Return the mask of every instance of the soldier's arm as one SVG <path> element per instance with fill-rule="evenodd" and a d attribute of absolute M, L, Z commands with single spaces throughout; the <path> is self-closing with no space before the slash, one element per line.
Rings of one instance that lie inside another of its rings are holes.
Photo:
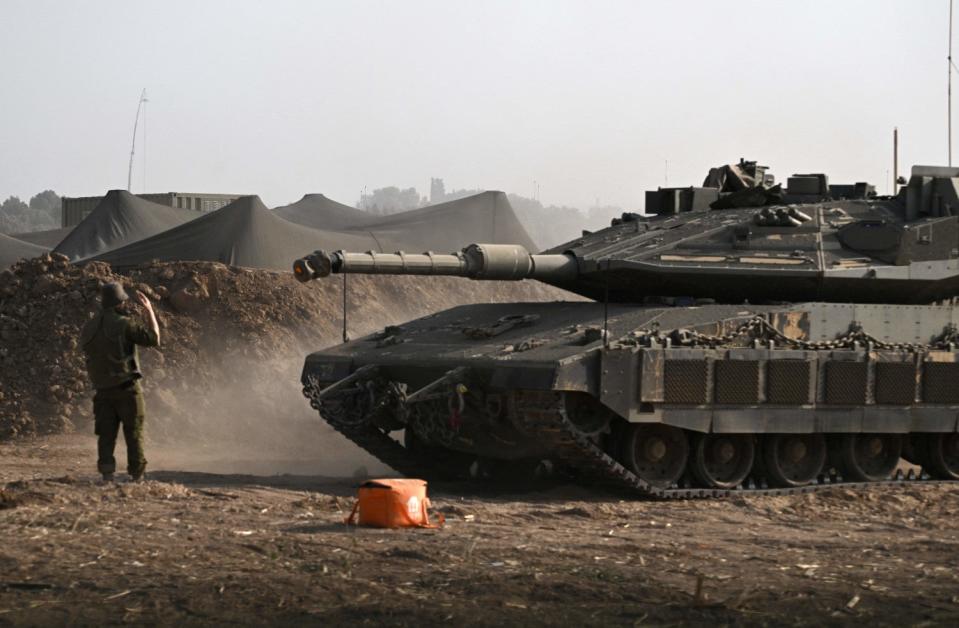
<path fill-rule="evenodd" d="M 128 339 L 132 342 L 144 346 L 159 346 L 160 342 L 160 330 L 158 321 L 155 312 L 149 299 L 141 292 L 137 290 L 136 297 L 139 303 L 143 306 L 147 319 L 148 325 L 137 324 L 137 323 L 129 325 L 127 331 Z"/>

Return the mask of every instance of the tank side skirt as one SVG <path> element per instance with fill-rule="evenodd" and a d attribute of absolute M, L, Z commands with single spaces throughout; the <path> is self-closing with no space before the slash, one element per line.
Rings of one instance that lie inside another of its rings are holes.
<path fill-rule="evenodd" d="M 656 408 L 651 412 L 631 414 L 628 421 L 634 423 L 660 423 L 698 432 L 729 433 L 893 433 L 936 432 L 945 433 L 958 431 L 959 407 L 923 407 L 903 408 L 866 406 L 853 408 L 746 407 Z"/>
<path fill-rule="evenodd" d="M 664 333 L 657 329 L 643 330 L 601 352 L 600 401 L 629 423 L 660 423 L 698 432 L 737 433 L 876 433 L 951 432 L 959 430 L 959 392 L 955 385 L 959 372 L 955 312 L 953 307 L 897 307 L 886 311 L 880 307 L 813 304 L 808 312 L 784 312 L 775 316 L 776 326 L 760 316 L 723 321 L 712 335 L 690 328 Z M 855 319 L 867 319 L 873 328 L 884 318 L 883 338 L 889 338 L 890 321 L 899 320 L 906 328 L 943 329 L 940 336 L 930 338 L 909 330 L 899 336 L 917 335 L 912 342 L 892 342 L 869 335 Z M 787 337 L 778 329 L 781 325 L 799 338 Z M 844 324 L 848 332 L 837 335 Z"/>
<path fill-rule="evenodd" d="M 953 482 L 920 478 L 911 473 L 904 475 L 898 472 L 895 479 L 875 482 L 848 482 L 833 478 L 823 478 L 822 483 L 790 488 L 777 488 L 743 487 L 731 489 L 685 488 L 657 488 L 644 481 L 607 454 L 592 440 L 579 432 L 569 419 L 564 409 L 562 393 L 550 393 L 535 391 L 517 392 L 516 410 L 518 414 L 517 418 L 530 433 L 535 435 L 557 453 L 556 458 L 579 475 L 600 485 L 656 499 L 692 499 L 726 497 L 737 495 L 777 496 L 810 493 L 839 488 L 862 488 L 880 486 L 898 486 L 909 483 L 940 484 Z"/>
<path fill-rule="evenodd" d="M 943 482 L 919 478 L 913 475 L 897 475 L 896 479 L 880 482 L 846 482 L 825 478 L 821 483 L 799 487 L 770 489 L 751 486 L 729 489 L 677 488 L 664 489 L 651 486 L 604 452 L 595 442 L 581 432 L 571 421 L 565 409 L 564 393 L 545 391 L 516 391 L 510 409 L 514 420 L 529 435 L 539 440 L 564 466 L 574 469 L 579 475 L 611 489 L 625 490 L 643 497 L 658 499 L 688 499 L 726 497 L 736 494 L 767 495 L 783 495 L 807 493 L 836 488 L 864 487 L 896 485 L 916 481 L 934 483 Z M 333 428 L 358 446 L 403 475 L 436 479 L 448 479 L 456 476 L 430 456 L 419 456 L 396 441 L 385 431 L 368 422 L 360 422 L 347 425 L 326 419 Z M 320 391 L 304 387 L 304 394 L 319 407 L 315 393 Z"/>

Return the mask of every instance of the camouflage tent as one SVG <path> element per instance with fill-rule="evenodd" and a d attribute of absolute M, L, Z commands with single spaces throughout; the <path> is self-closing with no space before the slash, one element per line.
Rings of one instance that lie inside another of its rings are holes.
<path fill-rule="evenodd" d="M 131 194 L 124 190 L 111 190 L 90 214 L 61 242 L 57 245 L 54 251 L 65 255 L 72 260 L 85 259 L 149 237 L 196 218 L 202 214 L 195 211 L 175 208 L 151 202 Z"/>
<path fill-rule="evenodd" d="M 418 209 L 386 216 L 355 230 L 361 230 L 373 236 L 380 242 L 402 242 L 407 252 L 421 252 L 429 250 L 437 252 L 447 252 L 458 250 L 471 243 L 506 243 L 523 245 L 530 251 L 536 251 L 537 247 L 519 220 L 506 195 L 497 191 L 487 191 L 475 195 Z"/>
<path fill-rule="evenodd" d="M 22 258 L 30 258 L 37 257 L 45 253 L 49 250 L 47 249 L 0 233 L 0 270 L 6 269 Z"/>
<path fill-rule="evenodd" d="M 73 227 L 67 227 L 55 229 L 21 233 L 12 235 L 17 239 L 49 249 L 55 248 L 73 231 Z"/>
<path fill-rule="evenodd" d="M 374 221 L 377 217 L 366 212 L 334 201 L 321 194 L 306 194 L 299 201 L 285 206 L 274 208 L 276 214 L 291 222 L 316 229 L 338 229 L 361 226 Z"/>
<path fill-rule="evenodd" d="M 313 229 L 284 220 L 264 205 L 258 196 L 245 196 L 218 210 L 154 236 L 92 258 L 120 267 L 137 265 L 153 261 L 213 261 L 236 266 L 267 269 L 288 270 L 296 256 L 302 252 L 322 248 L 349 248 L 363 250 L 381 250 L 374 239 L 361 233 L 343 233 Z"/>

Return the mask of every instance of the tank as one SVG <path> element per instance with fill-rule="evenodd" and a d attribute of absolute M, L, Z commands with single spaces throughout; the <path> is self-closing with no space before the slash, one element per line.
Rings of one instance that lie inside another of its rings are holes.
<path fill-rule="evenodd" d="M 626 213 L 604 229 L 536 254 L 516 245 L 474 244 L 452 254 L 318 251 L 294 262 L 294 275 L 304 282 L 342 273 L 462 276 L 484 281 L 538 280 L 588 298 L 569 302 L 480 304 L 457 307 L 308 355 L 302 375 L 303 393 L 328 424 L 399 472 L 429 478 L 492 476 L 513 479 L 544 471 L 566 474 L 589 486 L 617 488 L 656 498 L 720 496 L 743 490 L 781 493 L 917 479 L 959 481 L 959 309 L 955 302 L 959 280 L 959 169 L 918 166 L 896 195 L 881 197 L 869 184 L 830 185 L 826 174 L 794 174 L 783 189 L 757 162 L 744 161 L 712 169 L 701 187 L 659 189 L 646 193 L 646 215 Z"/>

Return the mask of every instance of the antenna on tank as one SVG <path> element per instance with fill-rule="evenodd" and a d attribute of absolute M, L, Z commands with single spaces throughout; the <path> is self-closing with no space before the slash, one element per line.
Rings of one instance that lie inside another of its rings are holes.
<path fill-rule="evenodd" d="M 947 125 L 948 147 L 948 166 L 952 167 L 952 75 L 953 71 L 956 67 L 952 60 L 953 4 L 953 0 L 950 0 L 949 13 L 949 27 L 948 31 L 949 35 L 947 62 L 948 60 L 947 71 L 948 75 L 947 84 Z"/>
<path fill-rule="evenodd" d="M 139 125 L 139 121 L 141 110 L 147 101 L 146 94 L 146 89 L 144 88 L 141 93 L 136 112 L 130 156 L 128 170 L 128 176 L 127 191 L 131 191 L 132 179 L 132 173 L 135 151 L 135 145 L 137 129 Z"/>
<path fill-rule="evenodd" d="M 894 195 L 898 194 L 898 132 L 898 128 L 894 126 L 893 135 L 893 179 L 892 194 Z"/>

